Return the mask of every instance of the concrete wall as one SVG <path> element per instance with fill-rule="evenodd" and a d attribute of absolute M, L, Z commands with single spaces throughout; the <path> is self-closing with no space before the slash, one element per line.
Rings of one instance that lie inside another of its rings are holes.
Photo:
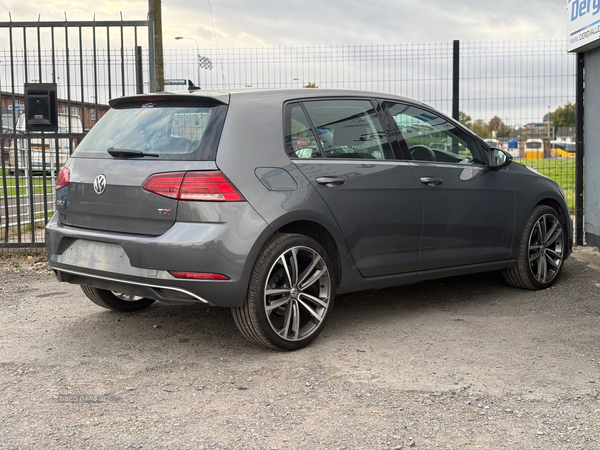
<path fill-rule="evenodd" d="M 587 244 L 600 248 L 600 47 L 585 53 L 585 110 L 584 117 L 585 173 L 585 234 Z"/>

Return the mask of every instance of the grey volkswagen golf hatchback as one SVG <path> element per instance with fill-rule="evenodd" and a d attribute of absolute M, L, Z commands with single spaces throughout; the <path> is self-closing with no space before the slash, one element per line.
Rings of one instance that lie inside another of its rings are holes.
<path fill-rule="evenodd" d="M 572 224 L 563 192 L 555 182 L 514 161 L 508 153 L 492 148 L 462 125 L 421 103 L 387 94 L 353 91 L 298 89 L 230 92 L 165 93 L 117 98 L 110 102 L 112 108 L 88 134 L 58 175 L 56 212 L 45 230 L 50 263 L 59 281 L 80 284 L 87 297 L 96 304 L 117 311 L 135 311 L 158 301 L 230 307 L 240 332 L 251 341 L 272 348 L 292 350 L 307 345 L 318 336 L 332 312 L 335 295 L 481 271 L 502 271 L 508 284 L 525 289 L 542 289 L 554 284 L 572 247 Z"/>

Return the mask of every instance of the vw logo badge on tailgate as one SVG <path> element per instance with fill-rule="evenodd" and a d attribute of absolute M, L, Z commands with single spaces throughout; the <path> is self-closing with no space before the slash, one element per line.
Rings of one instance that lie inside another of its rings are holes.
<path fill-rule="evenodd" d="M 98 195 L 99 195 L 103 194 L 106 188 L 106 179 L 105 175 L 98 175 L 95 179 L 93 184 L 94 190 Z"/>

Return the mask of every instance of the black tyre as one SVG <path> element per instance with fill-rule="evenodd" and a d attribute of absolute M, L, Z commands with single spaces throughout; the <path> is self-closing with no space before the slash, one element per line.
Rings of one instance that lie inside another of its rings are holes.
<path fill-rule="evenodd" d="M 152 299 L 114 292 L 89 286 L 82 285 L 81 288 L 87 297 L 94 303 L 102 307 L 113 310 L 123 312 L 129 312 L 143 309 L 151 305 L 156 300 Z"/>
<path fill-rule="evenodd" d="M 305 236 L 294 234 L 277 234 L 264 246 L 255 264 L 251 277 L 247 297 L 243 306 L 239 308 L 232 308 L 233 317 L 237 326 L 243 335 L 252 342 L 274 349 L 294 350 L 304 347 L 314 340 L 322 330 L 333 308 L 334 298 L 334 275 L 331 271 L 332 265 L 324 249 L 315 241 Z"/>
<path fill-rule="evenodd" d="M 543 289 L 552 285 L 559 275 L 563 265 L 566 249 L 566 236 L 564 223 L 559 213 L 551 207 L 544 205 L 539 205 L 533 209 L 526 223 L 521 239 L 517 261 L 517 265 L 503 271 L 504 278 L 510 285 L 520 288 L 535 290 Z"/>

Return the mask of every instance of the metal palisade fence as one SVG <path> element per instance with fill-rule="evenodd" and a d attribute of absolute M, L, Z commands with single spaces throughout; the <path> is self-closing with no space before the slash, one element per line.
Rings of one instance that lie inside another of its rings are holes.
<path fill-rule="evenodd" d="M 567 52 L 565 40 L 532 40 L 525 41 L 459 42 L 350 45 L 325 45 L 301 47 L 281 47 L 202 49 L 171 49 L 165 52 L 165 78 L 190 78 L 203 89 L 251 89 L 305 87 L 353 89 L 396 94 L 419 100 L 455 117 L 492 145 L 509 150 L 515 159 L 528 165 L 555 180 L 561 185 L 567 197 L 571 213 L 575 213 L 577 195 L 575 185 L 575 134 L 576 56 Z M 205 69 L 201 61 L 212 61 L 211 69 Z"/>
<path fill-rule="evenodd" d="M 66 22 L 0 22 L 0 42 L 6 46 L 0 52 L 0 101 L 1 111 L 0 160 L 2 175 L 0 206 L 0 248 L 7 249 L 44 247 L 44 227 L 53 213 L 56 199 L 54 187 L 58 171 L 79 143 L 109 108 L 107 101 L 114 97 L 142 92 L 144 75 L 148 78 L 149 72 L 142 65 L 142 43 L 151 48 L 149 27 L 153 24 L 148 21 L 106 21 Z M 27 126 L 25 116 L 28 110 L 27 98 L 34 99 L 49 91 L 48 101 L 57 114 L 50 131 L 36 131 Z"/>
<path fill-rule="evenodd" d="M 507 149 L 514 157 L 557 181 L 565 191 L 572 215 L 575 211 L 576 188 L 575 177 L 575 116 L 576 56 L 567 52 L 566 42 L 560 40 L 526 41 L 416 43 L 243 48 L 185 48 L 186 41 L 174 41 L 164 51 L 165 88 L 170 91 L 187 90 L 187 79 L 203 89 L 252 89 L 306 87 L 365 90 L 401 95 L 422 101 L 456 118 L 494 146 Z M 86 89 L 77 88 L 95 104 L 106 105 L 110 97 L 149 90 L 147 66 L 136 72 L 140 61 L 148 61 L 151 55 L 147 46 L 141 51 L 137 44 L 112 49 L 112 43 L 120 41 L 104 37 L 107 49 L 85 50 L 69 47 L 68 51 L 46 50 L 43 67 L 48 67 L 52 58 L 74 61 L 73 67 Z M 47 221 L 46 210 L 52 212 L 51 197 L 41 205 L 36 205 L 25 219 L 20 221 L 21 232 L 6 221 L 5 199 L 0 209 L 3 231 L 0 237 L 0 247 L 28 247 L 31 241 L 25 229 L 31 234 L 31 217 L 39 217 L 38 229 Z M 8 81 L 23 74 L 22 63 L 11 62 L 5 50 L 0 56 L 0 87 L 4 103 L 5 90 L 12 91 Z M 27 180 L 35 187 L 43 175 L 32 174 Z M 118 89 L 110 86 L 110 78 L 120 82 Z M 92 67 L 102 68 L 97 76 L 93 74 Z M 5 179 L 11 166 L 3 165 Z M 38 244 L 44 240 L 41 233 L 35 237 Z M 86 74 L 80 70 L 80 65 L 90 71 Z"/>

